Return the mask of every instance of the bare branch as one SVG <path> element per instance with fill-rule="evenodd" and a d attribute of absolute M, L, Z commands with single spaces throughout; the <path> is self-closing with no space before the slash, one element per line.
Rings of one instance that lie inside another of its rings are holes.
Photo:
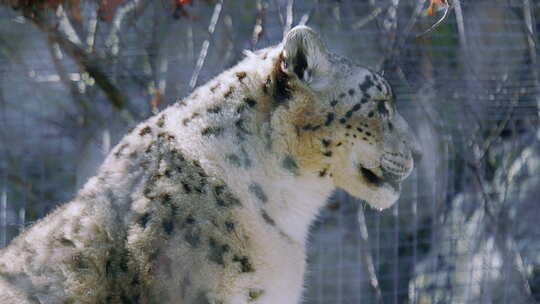
<path fill-rule="evenodd" d="M 58 44 L 62 50 L 68 54 L 78 65 L 80 69 L 87 72 L 94 79 L 96 83 L 102 90 L 107 97 L 109 101 L 116 110 L 130 110 L 126 108 L 126 98 L 120 90 L 116 87 L 99 66 L 99 62 L 103 61 L 101 59 L 86 53 L 83 49 L 65 37 L 55 28 L 47 24 L 37 15 L 33 15 L 30 20 L 48 36 L 49 41 Z M 131 112 L 129 116 L 135 116 Z"/>
<path fill-rule="evenodd" d="M 503 253 L 503 265 L 507 266 L 507 271 L 514 274 L 514 278 L 518 280 L 517 285 L 529 299 L 532 299 L 532 291 L 527 276 L 527 272 L 521 255 L 515 241 L 511 236 L 511 232 L 508 228 L 512 220 L 509 215 L 508 209 L 502 206 L 505 201 L 497 201 L 501 207 L 496 214 L 490 206 L 496 198 L 488 194 L 486 190 L 485 181 L 482 177 L 480 170 L 480 161 L 477 159 L 472 163 L 467 164 L 473 169 L 484 203 L 484 210 L 487 222 L 484 226 L 487 230 L 491 230 L 498 248 Z M 525 163 L 525 160 L 531 155 L 530 150 L 527 149 L 523 151 L 508 165 L 506 170 L 518 172 Z M 511 183 L 512 176 L 510 174 L 506 182 Z M 506 194 L 504 199 L 506 201 Z"/>
<path fill-rule="evenodd" d="M 264 32 L 264 23 L 266 16 L 266 11 L 268 7 L 268 3 L 264 0 L 258 0 L 257 5 L 257 15 L 255 23 L 253 30 L 251 42 L 252 43 L 252 47 L 254 48 L 258 42 L 260 37 Z"/>
<path fill-rule="evenodd" d="M 530 60 L 533 67 L 531 70 L 534 78 L 535 90 L 535 94 L 537 102 L 537 107 L 540 108 L 540 75 L 538 71 L 539 65 L 537 55 L 537 46 L 538 44 L 535 31 L 535 28 L 533 24 L 533 15 L 530 0 L 523 0 L 524 3 L 523 8 L 524 17 L 528 35 L 527 36 L 528 48 Z"/>
<path fill-rule="evenodd" d="M 480 152 L 477 157 L 478 161 L 482 160 L 488 152 L 493 142 L 498 138 L 499 138 L 502 132 L 506 127 L 511 118 L 515 108 L 517 105 L 521 94 L 519 92 L 515 92 L 512 97 L 510 101 L 510 106 L 506 113 L 504 118 L 500 124 L 495 128 L 492 129 L 489 135 L 484 142 L 481 148 Z"/>
<path fill-rule="evenodd" d="M 229 65 L 233 63 L 232 61 L 234 58 L 234 54 L 240 52 L 235 52 L 234 34 L 233 21 L 232 15 L 228 14 L 223 17 L 224 29 L 225 34 L 223 39 L 225 43 L 224 44 L 225 51 L 223 52 L 224 54 L 222 61 L 222 65 L 221 65 L 220 69 L 225 68 Z"/>
<path fill-rule="evenodd" d="M 287 32 L 291 29 L 293 21 L 293 12 L 294 0 L 288 0 L 286 10 L 286 18 L 284 27 L 283 36 L 285 36 Z"/>
<path fill-rule="evenodd" d="M 5 186 L 5 184 L 0 195 L 0 208 L 1 230 L 1 235 L 0 244 L 2 248 L 6 247 L 7 243 L 7 190 Z"/>
<path fill-rule="evenodd" d="M 82 113 L 86 119 L 86 114 L 90 108 L 87 102 L 80 93 L 75 83 L 69 78 L 68 73 L 62 65 L 60 57 L 58 53 L 60 52 L 59 47 L 55 42 L 49 41 L 49 52 L 51 56 L 53 64 L 59 77 L 61 81 L 64 85 L 69 91 L 73 99 L 80 108 Z"/>
<path fill-rule="evenodd" d="M 132 122 L 134 115 L 126 106 L 126 99 L 122 92 L 116 87 L 99 66 L 99 62 L 104 61 L 86 53 L 82 48 L 67 38 L 59 31 L 57 26 L 48 24 L 37 11 L 27 7 L 23 7 L 22 15 L 39 28 L 42 32 L 46 34 L 49 41 L 56 44 L 75 61 L 81 70 L 85 71 L 94 79 L 96 83 L 102 90 L 115 110 L 120 110 L 125 119 Z"/>
<path fill-rule="evenodd" d="M 89 24 L 88 32 L 86 38 L 86 50 L 88 53 L 92 53 L 94 49 L 97 32 L 98 20 L 98 12 L 96 11 L 92 11 L 90 19 Z"/>
<path fill-rule="evenodd" d="M 421 33 L 416 35 L 416 38 L 419 38 L 424 36 L 432 32 L 433 31 L 441 24 L 447 19 L 450 8 L 450 4 L 446 4 L 444 13 L 442 17 L 429 28 L 425 31 Z"/>
<path fill-rule="evenodd" d="M 298 24 L 301 25 L 306 25 L 309 20 L 310 16 L 310 13 L 305 13 L 301 18 Z"/>
<path fill-rule="evenodd" d="M 210 45 L 210 38 L 213 36 L 217 22 L 219 18 L 222 8 L 223 4 L 223 0 L 219 0 L 216 4 L 214 8 L 213 15 L 212 15 L 208 29 L 209 38 L 204 41 L 197 61 L 196 66 L 191 78 L 189 85 L 193 89 L 197 84 L 198 77 L 203 66 L 207 55 L 208 49 Z"/>
<path fill-rule="evenodd" d="M 372 253 L 371 255 L 372 250 L 369 242 L 369 238 L 366 221 L 363 208 L 360 206 L 358 209 L 358 214 L 357 216 L 361 239 L 360 237 L 361 246 L 364 252 L 361 255 L 361 259 L 367 272 L 369 280 L 369 284 L 373 290 L 376 298 L 376 303 L 383 304 L 382 294 L 376 272 L 373 260 Z"/>
<path fill-rule="evenodd" d="M 383 9 L 379 7 L 377 7 L 373 9 L 373 10 L 369 15 L 361 19 L 357 22 L 352 25 L 351 28 L 355 30 L 357 30 L 359 29 L 373 20 L 383 12 Z"/>
<path fill-rule="evenodd" d="M 80 38 L 70 21 L 62 5 L 60 5 L 57 9 L 57 15 L 59 18 L 59 24 L 58 28 L 69 40 L 78 45 L 81 45 L 82 43 Z"/>
<path fill-rule="evenodd" d="M 467 54 L 468 52 L 468 47 L 467 38 L 465 33 L 465 29 L 463 12 L 461 6 L 461 4 L 459 0 L 454 0 L 453 3 L 456 19 L 457 26 L 461 44 L 462 48 L 464 49 Z"/>
<path fill-rule="evenodd" d="M 399 44 L 400 46 L 404 44 L 405 41 L 409 35 L 412 31 L 413 27 L 416 25 L 418 18 L 421 14 L 423 7 L 423 2 L 421 1 L 417 1 L 417 3 L 411 17 L 410 18 L 401 36 L 401 38 Z"/>
<path fill-rule="evenodd" d="M 148 1 L 140 0 L 133 0 L 123 4 L 117 9 L 112 22 L 112 28 L 107 39 L 107 45 L 110 49 L 113 55 L 117 55 L 119 50 L 119 41 L 120 43 L 119 34 L 120 30 L 124 20 L 129 13 L 136 10 L 142 10 L 148 3 Z"/>
<path fill-rule="evenodd" d="M 483 205 L 485 214 L 489 217 L 493 218 L 493 213 L 490 206 L 490 201 L 488 192 L 486 191 L 480 168 L 481 168 L 481 164 L 480 164 L 479 160 L 475 160 L 472 162 L 468 162 L 467 164 L 469 168 L 473 171 L 475 179 L 476 179 L 476 184 L 480 193 L 482 196 L 484 203 Z"/>

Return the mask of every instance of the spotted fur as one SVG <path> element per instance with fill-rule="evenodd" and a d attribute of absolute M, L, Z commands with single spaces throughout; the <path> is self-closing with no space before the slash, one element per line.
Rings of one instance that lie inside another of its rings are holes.
<path fill-rule="evenodd" d="M 394 95 L 389 85 L 381 76 L 327 51 L 322 41 L 310 28 L 300 26 L 291 30 L 280 45 L 255 52 L 247 52 L 244 61 L 194 91 L 190 96 L 149 119 L 125 136 L 107 158 L 96 176 L 91 179 L 70 203 L 64 205 L 23 233 L 0 253 L 0 303 L 150 303 L 291 304 L 300 302 L 305 268 L 305 244 L 309 226 L 334 188 L 341 187 L 379 209 L 392 205 L 399 196 L 401 183 L 412 171 L 416 143 L 405 122 L 395 110 Z"/>

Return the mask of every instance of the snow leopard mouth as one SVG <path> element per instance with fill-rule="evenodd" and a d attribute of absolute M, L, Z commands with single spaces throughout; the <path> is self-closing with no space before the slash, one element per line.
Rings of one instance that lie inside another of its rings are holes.
<path fill-rule="evenodd" d="M 360 173 L 365 180 L 369 183 L 375 186 L 380 187 L 388 186 L 390 188 L 395 192 L 400 192 L 400 184 L 399 180 L 395 179 L 392 174 L 384 174 L 380 176 L 376 174 L 371 170 L 361 166 L 359 166 Z"/>

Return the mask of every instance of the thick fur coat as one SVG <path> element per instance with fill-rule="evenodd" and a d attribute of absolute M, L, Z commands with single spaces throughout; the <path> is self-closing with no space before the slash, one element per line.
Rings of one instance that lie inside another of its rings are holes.
<path fill-rule="evenodd" d="M 301 301 L 305 263 L 305 244 L 309 226 L 333 190 L 340 187 L 380 210 L 391 205 L 399 198 L 401 181 L 413 170 L 413 155 L 418 149 L 406 123 L 396 111 L 391 87 L 383 77 L 344 58 L 329 53 L 320 38 L 309 28 L 301 26 L 291 30 L 278 46 L 246 53 L 246 58 L 234 67 L 197 89 L 192 94 L 139 125 L 115 147 L 99 170 L 70 203 L 64 205 L 23 233 L 0 253 L 0 304 L 72 303 L 140 303 L 225 304 L 251 303 L 270 304 L 295 304 Z"/>

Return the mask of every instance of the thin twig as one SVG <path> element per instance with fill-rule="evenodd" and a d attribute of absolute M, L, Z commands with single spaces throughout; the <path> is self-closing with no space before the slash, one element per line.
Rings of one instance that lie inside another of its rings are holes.
<path fill-rule="evenodd" d="M 528 35 L 527 36 L 529 55 L 532 67 L 531 71 L 533 75 L 534 79 L 535 87 L 535 94 L 537 102 L 537 107 L 540 108 L 540 75 L 538 71 L 539 66 L 538 63 L 537 51 L 538 41 L 536 37 L 535 28 L 533 21 L 533 15 L 530 0 L 523 0 L 524 3 L 523 8 L 524 17 L 527 31 Z"/>
<path fill-rule="evenodd" d="M 400 38 L 398 44 L 398 48 L 400 48 L 404 45 L 406 40 L 411 32 L 416 23 L 418 18 L 421 14 L 423 8 L 423 4 L 422 1 L 417 1 L 417 5 L 416 5 L 411 17 L 408 22 L 403 32 L 400 36 L 402 37 Z"/>
<path fill-rule="evenodd" d="M 209 38 L 204 41 L 197 61 L 195 69 L 193 73 L 189 84 L 192 89 L 196 86 L 198 78 L 204 64 L 208 51 L 210 44 L 210 38 L 213 36 L 217 22 L 219 18 L 222 8 L 223 4 L 223 0 L 219 0 L 216 4 L 214 8 L 213 15 L 212 15 L 208 29 Z"/>
<path fill-rule="evenodd" d="M 235 63 L 239 59 L 233 55 L 242 53 L 239 50 L 235 51 L 233 19 L 233 18 L 230 14 L 224 15 L 224 36 L 223 40 L 224 40 L 225 49 L 223 59 L 219 69 L 221 70 Z"/>
<path fill-rule="evenodd" d="M 311 14 L 310 12 L 303 14 L 298 24 L 301 25 L 306 25 L 308 22 Z"/>
<path fill-rule="evenodd" d="M 53 64 L 55 68 L 60 80 L 69 91 L 73 99 L 77 104 L 80 107 L 83 117 L 87 118 L 87 114 L 90 108 L 86 100 L 84 99 L 77 86 L 69 77 L 67 72 L 63 66 L 58 52 L 60 52 L 59 47 L 55 42 L 49 41 L 48 45 Z"/>
<path fill-rule="evenodd" d="M 502 132 L 506 127 L 511 118 L 515 108 L 518 103 L 520 94 L 519 92 L 515 92 L 512 97 L 509 108 L 505 114 L 503 121 L 495 128 L 490 133 L 490 134 L 484 142 L 480 151 L 481 151 L 477 159 L 480 161 L 484 158 L 494 141 L 499 138 Z"/>
<path fill-rule="evenodd" d="M 383 12 L 383 9 L 379 7 L 376 7 L 369 15 L 361 19 L 357 22 L 352 25 L 351 28 L 355 30 L 356 30 L 362 27 L 367 24 L 371 21 L 373 20 Z"/>
<path fill-rule="evenodd" d="M 360 237 L 361 246 L 363 249 L 363 254 L 361 254 L 361 259 L 367 272 L 369 280 L 369 284 L 373 290 L 376 298 L 376 303 L 383 304 L 382 294 L 376 272 L 373 260 L 371 247 L 369 241 L 369 237 L 363 208 L 361 205 L 358 209 L 357 221 L 358 221 L 360 233 L 361 239 Z"/>
<path fill-rule="evenodd" d="M 491 209 L 487 208 L 491 199 L 485 191 L 484 181 L 480 175 L 478 160 L 475 160 L 474 168 L 476 177 L 482 192 L 482 193 L 487 221 L 486 227 L 492 231 L 497 245 L 503 254 L 503 263 L 511 263 L 509 270 L 517 272 L 517 278 L 521 281 L 517 285 L 521 287 L 525 295 L 530 299 L 532 299 L 531 287 L 527 278 L 524 262 L 515 242 L 510 236 L 507 227 L 510 221 L 508 209 L 502 207 L 498 210 L 497 214 L 493 214 Z M 531 155 L 530 150 L 524 150 L 519 156 L 514 159 L 513 163 L 508 166 L 503 166 L 509 168 L 508 171 L 518 171 L 526 163 L 526 159 Z M 499 205 L 503 205 L 504 201 L 499 203 Z"/>
<path fill-rule="evenodd" d="M 76 62 L 80 69 L 86 71 L 94 79 L 96 83 L 107 97 L 108 101 L 112 104 L 113 108 L 125 113 L 128 117 L 132 117 L 136 116 L 126 107 L 126 98 L 124 95 L 101 69 L 99 66 L 100 59 L 85 52 L 82 48 L 63 36 L 62 34 L 58 32 L 57 28 L 48 24 L 37 14 L 25 16 L 30 20 L 41 30 L 48 36 L 49 41 L 58 44 L 64 52 L 68 54 Z"/>
<path fill-rule="evenodd" d="M 119 33 L 121 29 L 121 26 L 126 16 L 131 12 L 135 10 L 139 7 L 143 7 L 147 1 L 139 0 L 134 0 L 126 3 L 117 8 L 112 21 L 112 28 L 107 39 L 106 43 L 110 50 L 113 55 L 117 55 L 119 50 L 119 44 L 120 40 L 119 37 Z"/>
<path fill-rule="evenodd" d="M 1 248 L 6 247 L 7 243 L 7 190 L 5 186 L 5 184 L 0 195 L 0 211 L 1 209 L 0 215 L 2 232 L 0 242 L 1 240 L 0 246 L 3 247 Z"/>
<path fill-rule="evenodd" d="M 468 165 L 470 169 L 472 169 L 478 185 L 478 187 L 483 198 L 484 202 L 483 207 L 484 207 L 484 211 L 488 217 L 493 217 L 493 213 L 490 208 L 489 203 L 490 201 L 488 193 L 486 192 L 482 177 L 480 170 L 480 164 L 478 160 L 473 161 L 475 162 L 468 162 L 467 165 Z"/>
<path fill-rule="evenodd" d="M 449 14 L 448 14 L 450 10 L 450 4 L 446 4 L 444 13 L 442 17 L 435 23 L 429 28 L 425 31 L 421 33 L 416 35 L 416 38 L 420 38 L 432 32 L 433 31 L 441 24 L 446 20 Z"/>
<path fill-rule="evenodd" d="M 97 10 L 95 10 L 91 12 L 91 16 L 89 22 L 88 30 L 86 38 L 86 52 L 91 54 L 94 50 L 97 33 L 98 25 L 98 14 Z"/>
<path fill-rule="evenodd" d="M 283 36 L 284 38 L 286 34 L 292 27 L 293 21 L 293 12 L 294 0 L 288 0 L 286 10 L 286 19 L 284 27 Z"/>
<path fill-rule="evenodd" d="M 81 40 L 75 29 L 71 23 L 62 5 L 60 5 L 57 10 L 57 14 L 59 21 L 58 28 L 69 40 L 78 45 L 82 44 Z"/>
<path fill-rule="evenodd" d="M 460 0 L 454 0 L 453 3 L 458 31 L 462 48 L 464 49 L 467 55 L 468 53 L 468 44 L 466 35 L 465 30 L 464 18 L 463 13 L 461 6 Z"/>
<path fill-rule="evenodd" d="M 268 5 L 266 1 L 262 0 L 258 0 L 257 3 L 257 15 L 253 29 L 251 42 L 252 46 L 253 50 L 254 49 L 259 40 L 260 36 L 264 33 L 264 23 L 266 16 L 266 12 Z"/>

